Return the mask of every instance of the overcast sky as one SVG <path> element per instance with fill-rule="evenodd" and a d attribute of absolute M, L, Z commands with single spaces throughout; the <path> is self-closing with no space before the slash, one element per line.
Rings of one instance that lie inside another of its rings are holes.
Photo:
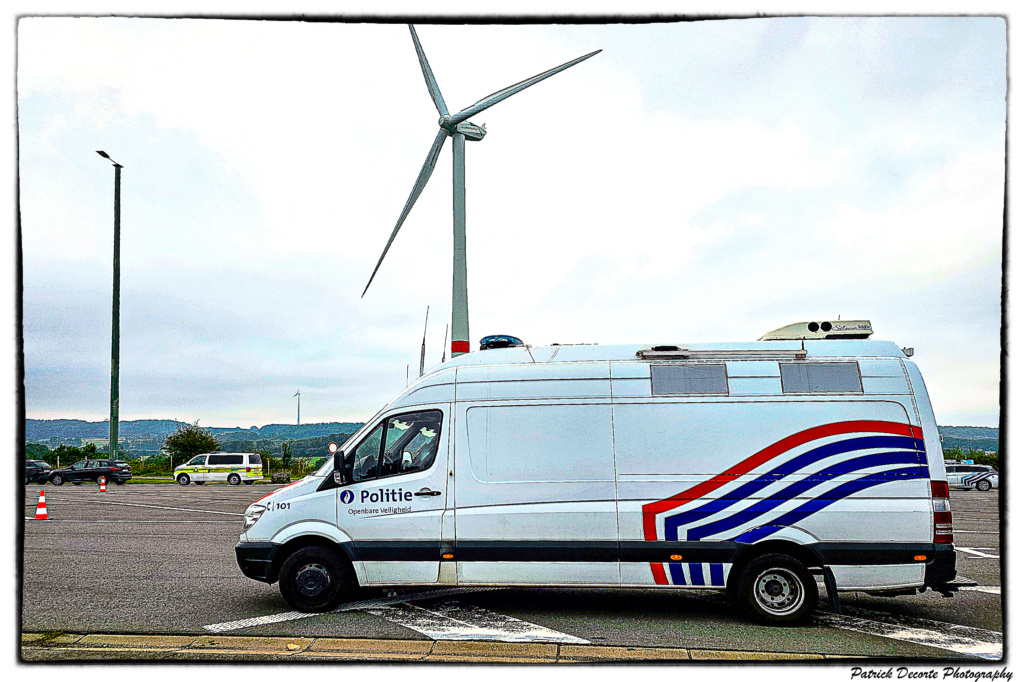
<path fill-rule="evenodd" d="M 466 145 L 470 338 L 510 332 L 533 344 L 586 342 L 646 344 L 752 340 L 789 322 L 870 318 L 878 338 L 915 348 L 940 424 L 997 426 L 999 416 L 999 349 L 1007 45 L 1003 18 L 785 18 L 632 25 L 418 26 L 419 35 L 450 111 L 457 111 L 498 89 L 598 48 L 604 52 L 473 117 L 489 131 L 484 141 Z M 206 20 L 22 18 L 17 29 L 18 183 L 22 237 L 26 417 L 103 420 L 109 412 L 113 168 L 94 151 L 102 148 L 124 166 L 122 190 L 120 419 L 175 418 L 214 427 L 295 423 L 295 390 L 302 390 L 302 422 L 364 420 L 405 387 L 407 363 L 417 372 L 425 309 L 429 304 L 428 366 L 439 362 L 451 303 L 451 143 L 366 295 L 359 298 L 437 131 L 437 119 L 405 25 Z"/>

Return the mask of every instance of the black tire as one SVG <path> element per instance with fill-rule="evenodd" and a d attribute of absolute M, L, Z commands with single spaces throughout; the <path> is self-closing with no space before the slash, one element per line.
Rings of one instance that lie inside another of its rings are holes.
<path fill-rule="evenodd" d="M 195 485 L 200 486 L 198 485 L 202 485 L 206 482 L 204 481 L 200 481 L 196 480 L 198 481 L 194 481 Z"/>
<path fill-rule="evenodd" d="M 737 583 L 737 597 L 752 617 L 758 622 L 771 625 L 793 625 L 806 621 L 818 602 L 818 589 L 817 584 L 810 572 L 799 560 L 785 554 L 771 553 L 754 558 L 744 567 Z"/>
<path fill-rule="evenodd" d="M 230 485 L 236 486 L 241 484 L 241 479 L 238 474 L 233 473 L 228 476 L 227 481 Z"/>
<path fill-rule="evenodd" d="M 245 480 L 244 483 L 246 485 L 251 485 L 255 482 L 252 480 Z"/>
<path fill-rule="evenodd" d="M 323 612 L 331 610 L 354 594 L 356 586 L 350 567 L 331 550 L 320 546 L 311 546 L 298 549 L 284 560 L 279 577 L 281 594 L 291 607 L 303 612 Z"/>
<path fill-rule="evenodd" d="M 976 490 L 983 492 L 990 490 L 992 487 L 991 481 L 987 480 L 988 479 L 984 479 L 979 481 L 976 485 Z"/>
<path fill-rule="evenodd" d="M 52 477 L 51 481 L 53 485 L 60 486 L 65 482 L 64 476 L 60 474 L 56 474 Z"/>
<path fill-rule="evenodd" d="M 179 485 L 186 486 L 190 483 L 190 477 L 186 474 L 179 474 L 176 479 Z"/>

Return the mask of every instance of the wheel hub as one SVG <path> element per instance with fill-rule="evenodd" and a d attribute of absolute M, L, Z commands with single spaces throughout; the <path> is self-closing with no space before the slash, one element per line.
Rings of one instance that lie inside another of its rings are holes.
<path fill-rule="evenodd" d="M 758 602 L 767 610 L 780 615 L 795 611 L 803 602 L 803 595 L 801 583 L 795 575 L 784 569 L 770 569 L 760 574 L 755 583 L 755 595 Z"/>
<path fill-rule="evenodd" d="M 331 581 L 330 572 L 323 566 L 319 564 L 308 564 L 299 571 L 296 577 L 296 584 L 299 592 L 304 596 L 310 598 L 316 597 L 329 588 Z"/>

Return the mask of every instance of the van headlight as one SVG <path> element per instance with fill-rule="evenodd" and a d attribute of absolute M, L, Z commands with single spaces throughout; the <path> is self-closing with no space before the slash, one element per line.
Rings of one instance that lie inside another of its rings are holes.
<path fill-rule="evenodd" d="M 244 517 L 243 528 L 243 533 L 253 526 L 266 510 L 266 507 L 262 505 L 252 505 L 247 510 Z"/>

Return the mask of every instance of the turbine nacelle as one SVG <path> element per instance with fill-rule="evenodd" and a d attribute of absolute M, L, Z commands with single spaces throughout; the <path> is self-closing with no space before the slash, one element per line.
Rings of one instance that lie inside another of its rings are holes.
<path fill-rule="evenodd" d="M 474 141 L 481 141 L 487 132 L 485 125 L 479 126 L 467 121 L 457 124 L 455 131 L 465 136 L 467 140 Z"/>
<path fill-rule="evenodd" d="M 453 117 L 447 114 L 443 114 L 438 121 L 438 126 L 450 136 L 458 133 L 464 135 L 468 140 L 475 141 L 482 140 L 486 132 L 486 124 L 479 126 L 468 121 L 456 122 Z"/>

